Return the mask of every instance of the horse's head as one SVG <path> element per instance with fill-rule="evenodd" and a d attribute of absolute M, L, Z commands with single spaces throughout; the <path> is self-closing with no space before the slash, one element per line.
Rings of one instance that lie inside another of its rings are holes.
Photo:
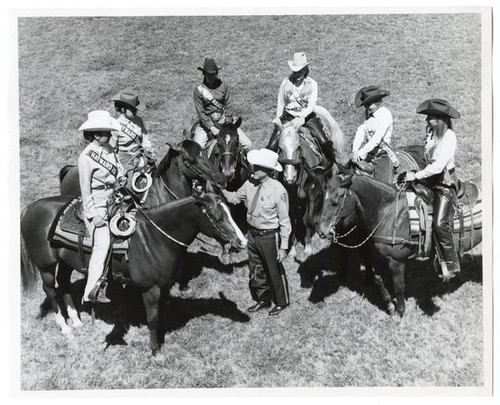
<path fill-rule="evenodd" d="M 200 145 L 194 141 L 190 140 L 185 140 L 173 146 L 172 144 L 169 152 L 179 156 L 182 162 L 183 166 L 182 172 L 188 181 L 199 180 L 210 182 L 217 188 L 225 188 L 226 184 L 225 178 L 209 160 L 204 154 Z M 160 162 L 159 170 L 161 176 L 161 170 L 162 165 Z"/>
<path fill-rule="evenodd" d="M 280 156 L 279 162 L 283 165 L 283 175 L 284 181 L 288 184 L 295 184 L 298 176 L 298 170 L 297 166 L 301 164 L 300 139 L 300 133 L 294 129 L 293 125 L 288 124 L 283 127 L 279 140 Z"/>
<path fill-rule="evenodd" d="M 199 204 L 203 207 L 204 219 L 201 226 L 201 232 L 210 237 L 212 237 L 224 244 L 228 244 L 237 250 L 240 250 L 246 247 L 247 241 L 239 227 L 236 224 L 231 215 L 228 207 L 223 201 L 221 197 L 216 194 L 210 193 L 206 193 L 198 194 L 194 193 L 193 195 L 197 200 Z"/>
<path fill-rule="evenodd" d="M 232 180 L 235 175 L 241 147 L 239 143 L 238 133 L 237 132 L 238 128 L 241 124 L 241 117 L 234 123 L 226 123 L 221 126 L 217 139 L 217 144 L 220 160 L 219 167 L 228 182 Z"/>
<path fill-rule="evenodd" d="M 303 187 L 303 197 L 306 201 L 306 206 L 305 219 L 307 223 L 314 226 L 318 223 L 323 201 L 324 191 L 328 182 L 332 176 L 332 164 L 325 166 L 316 166 L 308 171 L 308 174 Z"/>
<path fill-rule="evenodd" d="M 351 183 L 351 176 L 334 175 L 327 183 L 323 198 L 323 204 L 318 225 L 318 233 L 320 237 L 324 238 L 331 234 L 335 237 L 338 229 L 344 229 L 350 226 L 353 226 L 356 219 L 356 212 L 358 205 L 358 200 L 355 194 L 347 188 Z"/>

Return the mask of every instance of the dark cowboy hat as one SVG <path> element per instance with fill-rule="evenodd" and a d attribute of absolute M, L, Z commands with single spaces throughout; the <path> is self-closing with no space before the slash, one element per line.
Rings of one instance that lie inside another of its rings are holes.
<path fill-rule="evenodd" d="M 421 103 L 417 108 L 416 112 L 420 114 L 430 115 L 437 116 L 445 116 L 451 118 L 460 118 L 460 113 L 456 109 L 452 107 L 448 101 L 441 99 L 430 99 Z"/>
<path fill-rule="evenodd" d="M 219 68 L 213 58 L 206 58 L 204 62 L 204 63 L 203 67 L 199 67 L 196 69 L 200 70 L 205 73 L 212 74 L 217 73 L 219 70 Z"/>
<path fill-rule="evenodd" d="M 383 90 L 376 86 L 367 86 L 358 91 L 355 98 L 355 107 L 367 106 L 374 102 L 379 100 L 389 95 L 390 94 L 387 90 Z"/>
<path fill-rule="evenodd" d="M 139 109 L 138 108 L 137 106 L 141 103 L 138 98 L 138 94 L 131 90 L 122 90 L 110 99 L 113 101 L 121 103 L 131 107 L 135 109 Z"/>

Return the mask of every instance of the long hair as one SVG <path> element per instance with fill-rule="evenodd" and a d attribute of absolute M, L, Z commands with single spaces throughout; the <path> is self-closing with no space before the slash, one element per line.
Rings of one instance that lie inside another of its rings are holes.
<path fill-rule="evenodd" d="M 437 120 L 437 124 L 434 128 L 428 124 L 427 127 L 427 132 L 432 131 L 435 136 L 440 140 L 448 129 L 452 129 L 452 125 L 451 120 L 449 117 L 443 116 L 439 116 L 434 118 L 438 119 Z"/>
<path fill-rule="evenodd" d="M 309 74 L 310 70 L 309 71 L 309 66 L 305 66 L 302 70 L 304 70 L 304 78 L 307 78 Z M 291 75 L 290 73 L 289 79 L 291 83 L 295 83 L 294 77 L 294 73 L 297 73 L 295 72 L 294 71 Z"/>

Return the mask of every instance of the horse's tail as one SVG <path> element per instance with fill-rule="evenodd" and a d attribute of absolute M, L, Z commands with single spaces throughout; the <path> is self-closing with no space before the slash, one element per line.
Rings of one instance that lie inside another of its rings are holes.
<path fill-rule="evenodd" d="M 64 178 L 71 168 L 76 167 L 73 165 L 66 165 L 60 170 L 59 175 L 59 179 L 60 183 L 62 182 Z"/>
<path fill-rule="evenodd" d="M 345 136 L 343 132 L 338 124 L 327 110 L 323 107 L 316 105 L 314 111 L 321 120 L 325 128 L 326 133 L 330 138 L 335 148 L 337 160 L 339 163 L 343 163 L 347 162 L 348 158 L 348 152 L 346 147 L 346 143 Z"/>
<path fill-rule="evenodd" d="M 26 292 L 30 291 L 36 283 L 38 276 L 38 271 L 30 256 L 25 242 L 21 234 L 20 243 L 20 250 L 21 272 L 21 279 L 23 291 Z M 26 207 L 21 214 L 21 220 L 26 212 Z"/>

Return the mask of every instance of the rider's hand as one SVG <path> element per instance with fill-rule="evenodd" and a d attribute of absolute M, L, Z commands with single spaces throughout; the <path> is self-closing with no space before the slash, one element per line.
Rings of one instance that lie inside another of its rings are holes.
<path fill-rule="evenodd" d="M 144 148 L 144 155 L 149 159 L 154 160 L 156 157 L 156 151 L 152 148 Z"/>
<path fill-rule="evenodd" d="M 406 172 L 405 181 L 409 182 L 417 180 L 416 179 L 415 173 L 410 171 L 411 172 Z"/>
<path fill-rule="evenodd" d="M 219 129 L 217 127 L 213 126 L 210 129 L 210 130 L 214 136 L 217 136 L 219 132 Z"/>
<path fill-rule="evenodd" d="M 276 117 L 272 122 L 280 128 L 283 126 L 281 119 L 278 117 Z"/>
<path fill-rule="evenodd" d="M 359 155 L 358 151 L 352 151 L 351 160 L 355 163 L 359 163 L 359 162 L 361 159 Z"/>
<path fill-rule="evenodd" d="M 92 223 L 93 223 L 95 227 L 99 228 L 105 226 L 106 222 L 104 220 L 101 216 L 95 216 L 94 218 L 93 216 Z"/>
<path fill-rule="evenodd" d="M 119 187 L 124 187 L 127 183 L 127 177 L 125 176 L 120 176 L 117 180 Z"/>
<path fill-rule="evenodd" d="M 278 251 L 277 260 L 280 262 L 285 259 L 285 258 L 287 255 L 287 253 L 285 249 L 279 249 Z"/>

